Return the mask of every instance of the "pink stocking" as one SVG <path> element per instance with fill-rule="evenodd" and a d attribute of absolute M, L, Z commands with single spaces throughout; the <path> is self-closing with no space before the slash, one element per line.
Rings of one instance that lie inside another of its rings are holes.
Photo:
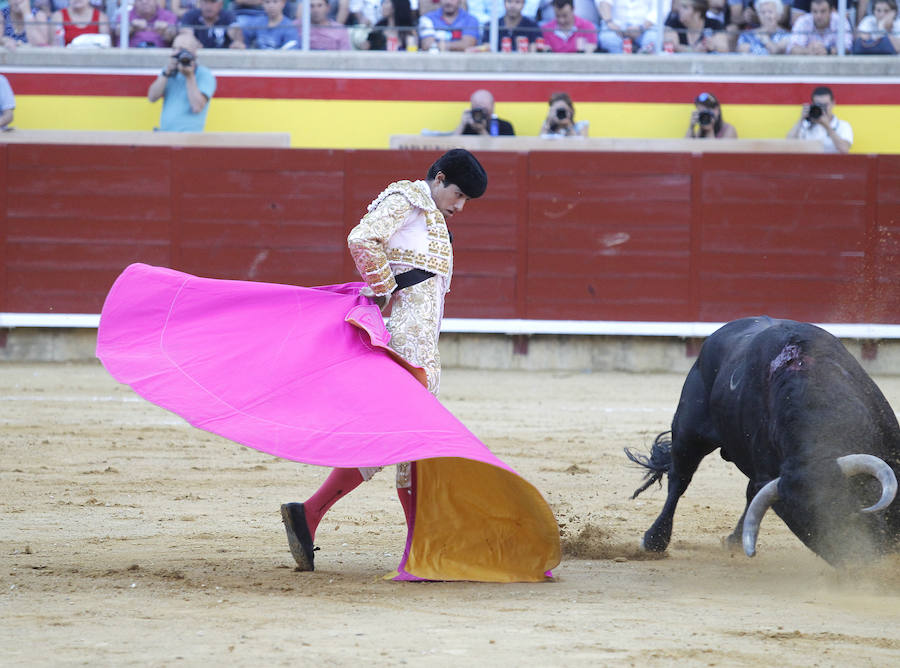
<path fill-rule="evenodd" d="M 358 469 L 354 468 L 334 468 L 322 485 L 304 504 L 305 515 L 311 538 L 315 538 L 316 529 L 322 518 L 331 507 L 341 498 L 353 490 L 364 481 Z"/>

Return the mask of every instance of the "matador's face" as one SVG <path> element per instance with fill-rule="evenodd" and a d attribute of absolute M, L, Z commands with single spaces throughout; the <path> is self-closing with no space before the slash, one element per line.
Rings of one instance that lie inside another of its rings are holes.
<path fill-rule="evenodd" d="M 462 192 L 460 188 L 455 184 L 447 184 L 445 174 L 439 171 L 430 183 L 432 197 L 437 207 L 443 214 L 445 218 L 449 218 L 457 212 L 462 211 L 466 203 L 470 198 Z"/>

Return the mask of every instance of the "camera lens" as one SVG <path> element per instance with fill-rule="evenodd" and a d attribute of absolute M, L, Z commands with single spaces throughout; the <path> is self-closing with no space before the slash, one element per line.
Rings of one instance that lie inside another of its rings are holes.
<path fill-rule="evenodd" d="M 819 118 L 823 115 L 823 110 L 820 105 L 814 104 L 809 108 L 808 117 L 809 120 L 815 120 Z"/>
<path fill-rule="evenodd" d="M 560 107 L 556 109 L 556 117 L 561 120 L 567 118 L 568 114 L 567 110 L 561 107 Z"/>
<path fill-rule="evenodd" d="M 701 125 L 710 125 L 713 121 L 713 114 L 709 111 L 701 111 L 698 115 L 698 120 Z"/>

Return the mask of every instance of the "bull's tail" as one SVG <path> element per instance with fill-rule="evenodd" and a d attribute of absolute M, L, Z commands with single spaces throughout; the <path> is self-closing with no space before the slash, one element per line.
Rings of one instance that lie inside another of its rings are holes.
<path fill-rule="evenodd" d="M 653 443 L 649 456 L 642 455 L 626 447 L 624 451 L 629 460 L 647 469 L 644 478 L 644 482 L 633 494 L 633 499 L 649 487 L 655 482 L 661 483 L 661 478 L 669 472 L 672 461 L 671 446 L 671 430 L 658 435 Z"/>

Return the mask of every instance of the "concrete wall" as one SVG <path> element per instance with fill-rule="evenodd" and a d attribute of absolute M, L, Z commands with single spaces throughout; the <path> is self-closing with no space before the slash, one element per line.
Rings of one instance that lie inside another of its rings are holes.
<path fill-rule="evenodd" d="M 525 336 L 511 336 L 500 334 L 472 334 L 446 333 L 441 336 L 440 349 L 444 368 L 470 368 L 496 370 L 506 369 L 576 373 L 611 370 L 638 373 L 661 372 L 686 373 L 694 362 L 702 340 L 670 337 L 556 336 L 545 335 Z M 0 331 L 0 362 L 83 362 L 95 360 L 96 329 L 14 328 Z M 874 375 L 900 375 L 900 341 L 872 341 L 843 340 L 846 347 L 859 360 L 866 371 Z"/>

